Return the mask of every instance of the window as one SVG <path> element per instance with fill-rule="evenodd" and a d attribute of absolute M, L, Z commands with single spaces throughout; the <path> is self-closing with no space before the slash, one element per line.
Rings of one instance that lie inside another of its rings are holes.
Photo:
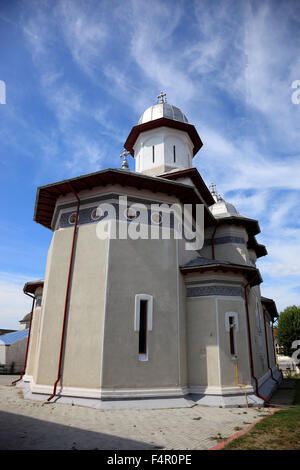
<path fill-rule="evenodd" d="M 140 303 L 140 317 L 139 338 L 139 355 L 142 354 L 147 354 L 147 319 L 148 301 L 146 300 L 141 300 Z"/>
<path fill-rule="evenodd" d="M 230 354 L 232 359 L 235 359 L 237 354 L 236 341 L 236 335 L 238 331 L 238 313 L 236 312 L 226 312 L 225 317 L 225 328 L 229 335 L 228 341 L 229 345 Z"/>
<path fill-rule="evenodd" d="M 134 329 L 138 334 L 138 357 L 140 361 L 147 361 L 149 356 L 148 337 L 148 332 L 152 330 L 152 312 L 153 306 L 152 296 L 145 294 L 139 294 L 135 296 L 135 316 Z"/>
<path fill-rule="evenodd" d="M 176 161 L 176 149 L 174 144 L 173 146 L 173 156 L 174 164 Z"/>
<path fill-rule="evenodd" d="M 152 161 L 154 164 L 155 160 L 155 148 L 156 147 L 152 146 Z"/>
<path fill-rule="evenodd" d="M 230 352 L 233 357 L 235 354 L 234 334 L 234 325 L 235 327 L 234 321 L 234 317 L 230 316 L 229 319 L 229 323 L 230 331 L 229 329 L 230 345 Z"/>
<path fill-rule="evenodd" d="M 72 213 L 69 217 L 68 222 L 69 220 L 69 224 L 75 224 L 76 220 L 76 213 Z M 79 216 L 78 219 L 79 221 Z"/>

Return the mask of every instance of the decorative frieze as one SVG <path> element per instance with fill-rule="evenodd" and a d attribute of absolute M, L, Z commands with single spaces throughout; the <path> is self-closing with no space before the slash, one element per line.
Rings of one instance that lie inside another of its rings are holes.
<path fill-rule="evenodd" d="M 230 286 L 224 285 L 207 285 L 204 286 L 187 287 L 187 297 L 191 297 L 212 296 L 234 296 L 243 297 L 243 291 L 241 287 Z"/>

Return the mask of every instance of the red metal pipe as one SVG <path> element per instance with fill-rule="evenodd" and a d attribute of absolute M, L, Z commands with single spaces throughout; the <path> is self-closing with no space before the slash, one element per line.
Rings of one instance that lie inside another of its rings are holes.
<path fill-rule="evenodd" d="M 274 378 L 272 370 L 270 366 L 269 355 L 268 346 L 267 331 L 266 326 L 265 309 L 263 309 L 264 324 L 265 336 L 266 345 L 267 357 L 268 368 L 269 368 L 271 374 L 271 378 L 278 384 L 279 384 L 279 382 L 278 380 Z"/>
<path fill-rule="evenodd" d="M 283 381 L 283 374 L 281 369 L 280 371 L 276 358 L 275 346 L 274 335 L 274 322 L 272 318 L 272 332 L 273 348 L 274 360 L 277 366 L 277 370 L 281 373 L 281 377 Z"/>
<path fill-rule="evenodd" d="M 212 236 L 211 240 L 212 252 L 212 259 L 215 259 L 215 243 L 214 245 L 215 240 L 215 236 L 217 228 L 219 222 L 217 219 L 216 223 Z"/>
<path fill-rule="evenodd" d="M 249 344 L 250 360 L 251 373 L 252 377 L 255 381 L 256 387 L 256 395 L 260 398 L 264 400 L 264 402 L 268 403 L 268 399 L 267 399 L 263 396 L 259 394 L 258 385 L 258 380 L 254 373 L 253 355 L 252 352 L 252 343 L 250 325 L 249 314 L 248 301 L 247 288 L 251 281 L 251 279 L 244 287 L 245 302 L 246 314 L 247 321 L 248 339 Z"/>
<path fill-rule="evenodd" d="M 63 322 L 61 338 L 60 349 L 59 361 L 57 377 L 53 387 L 53 392 L 51 396 L 46 400 L 49 401 L 56 395 L 56 391 L 57 385 L 61 377 L 61 370 L 63 354 L 65 333 L 67 316 L 69 297 L 72 271 L 74 258 L 74 254 L 76 235 L 78 222 L 78 218 L 80 205 L 80 200 L 76 192 L 70 184 L 70 186 L 77 200 L 77 205 L 75 222 L 74 227 L 72 244 L 70 258 L 68 277 L 67 284 L 64 311 Z"/>
<path fill-rule="evenodd" d="M 30 319 L 28 336 L 26 350 L 25 359 L 22 371 L 21 371 L 19 379 L 14 380 L 11 384 L 12 385 L 22 380 L 24 374 L 26 369 L 27 364 L 27 360 L 29 348 L 31 332 L 31 328 L 33 315 L 35 300 L 36 300 L 35 297 L 25 292 L 24 291 L 25 295 L 26 295 L 32 298 L 32 306 L 30 314 Z"/>

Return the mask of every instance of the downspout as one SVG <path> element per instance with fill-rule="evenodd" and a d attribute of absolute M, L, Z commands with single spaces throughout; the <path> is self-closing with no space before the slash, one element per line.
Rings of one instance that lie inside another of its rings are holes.
<path fill-rule="evenodd" d="M 274 360 L 277 366 L 277 370 L 281 373 L 281 377 L 283 381 L 283 374 L 281 369 L 279 369 L 277 360 L 276 355 L 275 349 L 274 332 L 274 321 L 272 318 L 272 332 L 273 348 Z"/>
<path fill-rule="evenodd" d="M 60 349 L 58 369 L 57 378 L 54 384 L 53 388 L 53 392 L 51 396 L 47 399 L 48 403 L 56 394 L 57 385 L 61 377 L 61 371 L 63 354 L 65 333 L 67 316 L 68 305 L 69 299 L 71 280 L 73 266 L 75 246 L 76 236 L 77 231 L 78 219 L 80 204 L 80 200 L 74 188 L 70 185 L 71 188 L 77 200 L 77 204 L 76 215 L 73 233 L 73 237 L 70 257 L 68 277 L 66 291 L 64 311 L 62 330 L 61 337 Z"/>
<path fill-rule="evenodd" d="M 22 371 L 21 371 L 19 379 L 14 380 L 11 384 L 12 385 L 22 380 L 24 374 L 26 369 L 27 364 L 27 360 L 29 348 L 31 332 L 31 328 L 33 315 L 35 300 L 35 296 L 33 296 L 25 292 L 24 291 L 25 294 L 33 299 L 32 302 L 32 306 L 30 314 L 30 319 L 28 336 L 26 349 L 24 365 Z"/>
<path fill-rule="evenodd" d="M 251 279 L 244 287 L 245 304 L 246 312 L 247 323 L 248 337 L 249 346 L 250 360 L 251 373 L 252 377 L 255 381 L 256 387 L 256 395 L 260 398 L 266 403 L 268 403 L 268 399 L 267 399 L 263 396 L 259 394 L 258 385 L 258 380 L 254 373 L 253 357 L 252 350 L 252 343 L 250 327 L 249 310 L 248 305 L 248 301 L 247 288 L 251 282 Z"/>
<path fill-rule="evenodd" d="M 211 240 L 212 254 L 212 259 L 215 259 L 215 236 L 219 221 L 217 219 L 216 223 L 212 236 Z"/>
<path fill-rule="evenodd" d="M 268 346 L 267 331 L 266 326 L 265 309 L 263 309 L 264 324 L 265 336 L 266 345 L 267 357 L 268 368 L 269 368 L 271 374 L 271 378 L 278 384 L 279 384 L 279 381 L 274 378 L 272 370 L 270 366 L 269 355 Z"/>

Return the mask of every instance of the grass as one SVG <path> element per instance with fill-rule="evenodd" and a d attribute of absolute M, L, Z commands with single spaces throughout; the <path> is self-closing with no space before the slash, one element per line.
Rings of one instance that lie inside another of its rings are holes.
<path fill-rule="evenodd" d="M 300 450 L 300 379 L 284 379 L 286 380 L 295 382 L 296 391 L 295 402 L 295 407 L 279 411 L 272 415 L 265 418 L 254 426 L 248 433 L 234 440 L 225 446 L 223 450 Z"/>

